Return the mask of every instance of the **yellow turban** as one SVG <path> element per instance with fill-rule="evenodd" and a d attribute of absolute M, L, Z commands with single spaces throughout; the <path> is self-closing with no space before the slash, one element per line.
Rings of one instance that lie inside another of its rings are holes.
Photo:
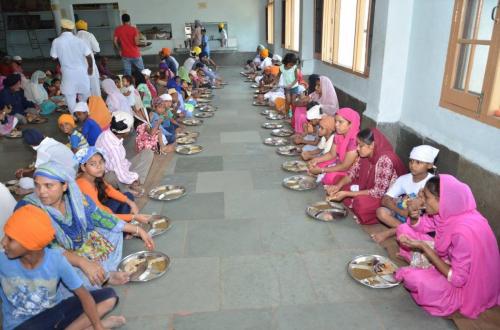
<path fill-rule="evenodd" d="M 218 27 L 222 29 L 223 29 L 225 25 L 223 24 L 225 23 L 219 23 Z"/>
<path fill-rule="evenodd" d="M 72 115 L 68 114 L 62 114 L 58 119 L 58 125 L 65 124 L 69 124 L 73 127 L 76 127 L 76 124 Z"/>
<path fill-rule="evenodd" d="M 55 230 L 52 225 L 49 215 L 41 209 L 33 205 L 25 205 L 14 212 L 4 225 L 4 233 L 10 238 L 16 241 L 28 250 L 32 251 L 41 250 L 49 244 L 53 239 L 55 235 Z"/>
<path fill-rule="evenodd" d="M 67 29 L 69 30 L 73 30 L 75 27 L 75 23 L 73 21 L 66 19 L 61 19 L 61 28 Z"/>
<path fill-rule="evenodd" d="M 192 52 L 196 55 L 198 56 L 202 51 L 202 49 L 200 47 L 196 46 L 192 48 Z"/>
<path fill-rule="evenodd" d="M 88 30 L 88 23 L 86 21 L 82 20 L 78 20 L 76 23 L 76 29 L 79 30 Z"/>
<path fill-rule="evenodd" d="M 268 49 L 264 49 L 260 51 L 260 57 L 265 58 L 267 58 L 269 55 L 269 51 Z"/>

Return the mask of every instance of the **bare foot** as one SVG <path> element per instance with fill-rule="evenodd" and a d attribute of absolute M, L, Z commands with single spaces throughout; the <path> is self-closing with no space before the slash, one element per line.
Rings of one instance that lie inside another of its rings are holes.
<path fill-rule="evenodd" d="M 110 272 L 109 284 L 114 285 L 123 285 L 129 282 L 130 278 L 129 274 L 126 272 Z"/>
<path fill-rule="evenodd" d="M 111 315 L 102 320 L 101 322 L 104 328 L 108 328 L 112 329 L 113 328 L 117 328 L 122 326 L 126 324 L 126 320 L 124 316 L 120 315 L 121 316 L 117 316 Z"/>
<path fill-rule="evenodd" d="M 389 238 L 392 234 L 390 230 L 384 230 L 384 231 L 374 234 L 371 235 L 371 237 L 375 242 L 380 243 L 384 241 Z"/>

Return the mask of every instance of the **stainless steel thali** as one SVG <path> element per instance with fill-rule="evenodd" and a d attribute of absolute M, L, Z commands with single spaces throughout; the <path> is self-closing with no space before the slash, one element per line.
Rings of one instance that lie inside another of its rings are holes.
<path fill-rule="evenodd" d="M 202 151 L 203 149 L 204 148 L 200 145 L 196 145 L 190 144 L 192 145 L 180 145 L 176 147 L 175 151 L 180 154 L 189 155 L 196 154 Z"/>
<path fill-rule="evenodd" d="M 286 161 L 282 164 L 282 168 L 286 171 L 298 173 L 301 172 L 306 172 L 308 169 L 307 163 L 305 161 L 299 160 L 288 160 L 290 161 Z"/>
<path fill-rule="evenodd" d="M 269 129 L 276 129 L 283 128 L 284 125 L 281 123 L 270 122 L 266 122 L 262 124 L 262 128 Z"/>
<path fill-rule="evenodd" d="M 118 271 L 127 272 L 130 276 L 130 281 L 135 282 L 146 282 L 160 277 L 165 274 L 169 267 L 170 263 L 170 258 L 164 253 L 156 251 L 140 251 L 127 256 L 121 260 L 118 266 Z"/>
<path fill-rule="evenodd" d="M 338 219 L 344 218 L 348 213 L 346 208 L 343 204 L 334 202 L 321 201 L 309 205 L 306 209 L 306 213 L 311 217 L 317 220 L 324 221 L 329 222 L 327 221 L 332 221 Z"/>
<path fill-rule="evenodd" d="M 264 139 L 263 143 L 270 146 L 283 146 L 288 144 L 289 142 L 289 140 L 285 138 L 281 137 L 272 137 Z"/>
<path fill-rule="evenodd" d="M 185 195 L 186 194 L 186 190 L 183 186 L 175 185 L 163 185 L 154 188 L 149 192 L 149 196 L 150 198 L 159 200 L 164 201 L 168 201 L 177 199 Z"/>
<path fill-rule="evenodd" d="M 195 118 L 186 118 L 181 120 L 182 123 L 187 126 L 198 126 L 202 124 L 203 122 L 203 120 Z"/>
<path fill-rule="evenodd" d="M 157 236 L 171 229 L 172 225 L 171 220 L 167 217 L 159 215 L 152 215 L 151 219 L 150 219 L 149 223 L 141 223 L 137 221 L 132 221 L 131 224 L 140 226 L 143 229 L 152 237 Z"/>
<path fill-rule="evenodd" d="M 198 98 L 197 101 L 199 103 L 210 103 L 211 101 L 211 99 L 205 98 Z"/>
<path fill-rule="evenodd" d="M 251 104 L 254 106 L 267 106 L 270 105 L 266 102 L 260 103 L 255 101 Z"/>
<path fill-rule="evenodd" d="M 176 140 L 177 144 L 183 145 L 192 144 L 196 142 L 196 138 L 195 138 L 191 136 L 185 136 L 181 137 L 178 137 Z"/>
<path fill-rule="evenodd" d="M 379 289 L 395 287 L 401 283 L 395 279 L 393 275 L 398 268 L 391 260 L 383 256 L 377 255 L 361 255 L 354 258 L 348 263 L 347 268 L 348 272 L 354 280 L 368 287 Z"/>
<path fill-rule="evenodd" d="M 23 134 L 22 135 L 22 131 L 15 130 L 13 131 L 9 134 L 5 135 L 6 138 L 13 139 L 22 138 Z"/>
<path fill-rule="evenodd" d="M 182 132 L 176 133 L 176 137 L 179 138 L 184 137 L 188 137 L 197 138 L 199 136 L 199 132 L 188 131 L 184 131 Z"/>
<path fill-rule="evenodd" d="M 207 105 L 200 106 L 198 110 L 202 112 L 214 112 L 218 109 L 216 108 L 218 107 L 210 105 L 206 104 Z"/>
<path fill-rule="evenodd" d="M 266 116 L 268 116 L 270 114 L 277 114 L 277 112 L 275 110 L 271 109 L 265 109 L 261 111 L 261 115 Z"/>
<path fill-rule="evenodd" d="M 296 156 L 300 155 L 301 152 L 299 147 L 292 145 L 287 145 L 279 147 L 278 147 L 276 151 L 279 154 L 285 156 Z"/>
<path fill-rule="evenodd" d="M 194 114 L 195 117 L 200 118 L 209 118 L 214 116 L 214 113 L 212 112 L 201 112 Z"/>
<path fill-rule="evenodd" d="M 294 134 L 294 132 L 292 129 L 288 128 L 278 128 L 280 129 L 276 129 L 272 130 L 271 135 L 281 137 L 286 137 L 290 136 Z"/>
<path fill-rule="evenodd" d="M 282 120 L 286 117 L 282 114 L 278 113 L 275 114 L 271 113 L 265 117 L 269 120 Z"/>
<path fill-rule="evenodd" d="M 306 175 L 293 175 L 295 176 L 288 177 L 283 180 L 283 186 L 289 189 L 298 191 L 302 191 L 314 189 L 318 186 L 317 185 L 316 178 Z"/>

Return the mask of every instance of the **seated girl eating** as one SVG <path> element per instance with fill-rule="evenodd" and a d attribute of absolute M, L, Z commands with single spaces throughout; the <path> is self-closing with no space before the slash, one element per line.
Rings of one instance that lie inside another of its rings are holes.
<path fill-rule="evenodd" d="M 370 236 L 379 243 L 390 237 L 395 235 L 397 227 L 402 223 L 406 223 L 409 213 L 407 205 L 409 200 L 415 199 L 419 191 L 423 188 L 425 184 L 433 175 L 429 172 L 434 169 L 434 162 L 439 150 L 431 146 L 426 145 L 422 145 L 413 148 L 410 154 L 409 167 L 410 173 L 400 176 L 391 186 L 382 199 L 381 203 L 381 207 L 377 209 L 377 216 L 380 222 L 391 228 Z"/>
<path fill-rule="evenodd" d="M 151 215 L 139 214 L 139 210 L 134 200 L 133 195 L 129 192 L 122 193 L 111 186 L 104 181 L 105 167 L 105 161 L 102 151 L 94 147 L 78 150 L 75 156 L 80 165 L 79 170 L 79 175 L 76 182 L 83 194 L 91 198 L 97 206 L 102 210 L 115 215 L 122 220 L 129 222 L 135 220 L 146 224 L 149 220 Z"/>
<path fill-rule="evenodd" d="M 1 283 L 0 294 L 2 300 L 3 330 L 20 329 L 84 329 L 91 328 L 96 329 L 113 328 L 121 326 L 126 322 L 123 316 L 109 316 L 103 320 L 102 317 L 113 309 L 119 300 L 113 288 L 101 289 L 89 292 L 84 286 L 83 282 L 63 254 L 59 250 L 47 248 L 53 239 L 56 233 L 46 212 L 39 208 L 32 205 L 27 205 L 17 209 L 7 221 L 4 227 L 5 236 L 1 239 L 4 252 L 0 253 L 0 279 Z M 60 295 L 59 290 L 64 284 L 74 295 L 66 299 Z"/>
<path fill-rule="evenodd" d="M 76 124 L 74 119 L 72 115 L 68 114 L 62 114 L 58 119 L 58 123 L 60 130 L 68 136 L 69 146 L 71 150 L 75 153 L 80 149 L 89 147 L 89 144 L 86 138 L 76 128 Z"/>
<path fill-rule="evenodd" d="M 409 203 L 409 215 L 418 221 L 413 225 L 408 223 L 400 225 L 397 229 L 397 237 L 401 247 L 400 254 L 412 264 L 408 267 L 403 267 L 396 270 L 395 279 L 402 281 L 416 303 L 433 316 L 448 316 L 456 312 L 466 317 L 475 319 L 485 310 L 500 304 L 500 261 L 499 248 L 494 234 L 487 220 L 477 210 L 475 199 L 469 187 L 452 176 L 441 174 L 428 180 L 418 198 Z M 426 234 L 435 231 L 435 238 Z M 425 209 L 425 214 L 420 215 L 421 209 Z"/>
<path fill-rule="evenodd" d="M 317 166 L 322 167 L 326 167 L 330 165 L 335 163 L 336 159 L 336 155 L 334 153 L 332 156 L 332 151 L 334 152 L 333 144 L 335 133 L 335 121 L 334 117 L 330 116 L 323 116 L 319 121 L 319 130 L 318 134 L 321 138 L 317 149 L 310 151 L 309 154 L 314 156 L 309 162 L 309 169 Z M 318 182 L 322 180 L 324 175 L 323 173 L 318 176 Z"/>

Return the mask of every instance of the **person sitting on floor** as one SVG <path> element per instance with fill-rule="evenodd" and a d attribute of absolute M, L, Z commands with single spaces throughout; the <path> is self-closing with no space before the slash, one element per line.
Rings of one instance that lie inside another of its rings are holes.
<path fill-rule="evenodd" d="M 78 102 L 75 107 L 74 114 L 82 125 L 81 132 L 83 136 L 87 141 L 90 146 L 94 146 L 97 139 L 100 134 L 101 134 L 102 130 L 98 123 L 93 120 L 93 119 L 89 117 L 89 108 L 86 102 Z"/>
<path fill-rule="evenodd" d="M 44 210 L 50 217 L 53 225 L 56 230 L 56 238 L 52 247 L 63 251 L 64 255 L 73 266 L 77 268 L 77 272 L 87 289 L 100 289 L 107 278 L 111 285 L 119 285 L 127 283 L 129 279 L 129 273 L 118 271 L 117 267 L 122 257 L 123 241 L 123 233 L 135 234 L 143 240 L 146 248 L 150 250 L 154 250 L 154 243 L 151 237 L 141 227 L 124 222 L 113 215 L 98 208 L 91 198 L 82 194 L 74 179 L 58 164 L 51 161 L 40 166 L 34 173 L 35 187 L 35 192 L 23 198 L 18 204 L 18 208 L 31 204 Z M 72 294 L 61 287 L 61 294 L 66 297 Z"/>
<path fill-rule="evenodd" d="M 69 145 L 68 145 L 71 150 L 75 153 L 80 149 L 89 147 L 89 144 L 87 140 L 84 135 L 77 130 L 75 121 L 72 115 L 68 114 L 62 114 L 58 119 L 58 125 L 61 131 L 68 136 Z"/>
<path fill-rule="evenodd" d="M 102 78 L 103 80 L 108 78 L 112 79 L 115 77 L 114 76 L 111 72 L 108 66 L 108 58 L 104 56 L 99 56 L 98 61 L 97 59 L 98 64 L 99 65 L 97 65 L 101 80 Z"/>
<path fill-rule="evenodd" d="M 141 73 L 144 77 L 146 84 L 150 92 L 152 98 L 154 98 L 158 96 L 158 94 L 155 86 L 151 79 L 151 73 L 152 73 L 150 69 L 143 69 L 141 72 Z"/>
<path fill-rule="evenodd" d="M 307 110 L 306 117 L 307 119 L 301 132 L 296 131 L 296 133 L 293 138 L 294 144 L 299 145 L 303 145 L 302 149 L 301 154 L 302 159 L 307 160 L 312 159 L 312 157 L 316 152 L 318 148 L 317 146 L 320 141 L 318 134 L 318 129 L 319 121 L 323 116 L 321 108 L 317 102 L 310 102 L 307 106 Z"/>
<path fill-rule="evenodd" d="M 122 91 L 126 97 L 132 109 L 135 118 L 142 123 L 149 123 L 148 113 L 142 101 L 141 96 L 134 86 L 134 78 L 128 75 L 124 75 L 122 78 L 123 88 L 122 86 Z"/>
<path fill-rule="evenodd" d="M 356 216 L 356 221 L 364 225 L 374 224 L 378 223 L 376 215 L 376 211 L 380 205 L 381 200 L 390 186 L 398 177 L 406 172 L 406 170 L 403 163 L 395 153 L 391 145 L 385 136 L 375 128 L 370 129 L 364 129 L 357 134 L 357 150 L 359 157 L 349 170 L 347 175 L 343 176 L 336 184 L 325 187 L 328 194 L 328 199 L 335 201 L 343 201 L 346 206 L 351 207 Z"/>
<path fill-rule="evenodd" d="M 108 108 L 111 113 L 118 111 L 126 112 L 132 114 L 132 110 L 127 99 L 120 91 L 113 80 L 109 79 L 104 79 L 101 83 L 103 89 L 106 94 L 106 104 Z"/>
<path fill-rule="evenodd" d="M 12 107 L 12 115 L 16 117 L 20 124 L 26 124 L 36 118 L 39 112 L 39 107 L 34 103 L 27 100 L 21 87 L 21 76 L 18 74 L 12 74 L 7 76 L 3 83 L 4 83 L 5 88 L 0 91 L 0 108 L 4 108 L 6 105 Z"/>
<path fill-rule="evenodd" d="M 152 163 L 154 155 L 153 151 L 149 150 L 143 150 L 129 161 L 126 156 L 126 151 L 123 144 L 123 139 L 127 137 L 133 128 L 134 120 L 133 116 L 129 113 L 117 111 L 113 114 L 110 128 L 102 132 L 96 142 L 95 146 L 103 151 L 106 162 L 106 174 L 105 178 L 108 183 L 124 192 L 130 191 L 136 197 L 141 196 L 144 192 L 142 185 L 146 178 Z"/>
<path fill-rule="evenodd" d="M 144 106 L 146 109 L 150 109 L 152 106 L 152 95 L 148 86 L 145 78 L 144 75 L 137 71 L 133 71 L 133 76 L 135 80 L 135 87 L 136 89 L 139 93 Z"/>
<path fill-rule="evenodd" d="M 23 139 L 26 144 L 36 151 L 36 159 L 33 167 L 23 168 L 17 170 L 15 174 L 17 178 L 26 177 L 32 177 L 35 170 L 37 168 L 43 164 L 52 161 L 58 163 L 67 171 L 70 176 L 75 177 L 77 169 L 77 163 L 71 150 L 65 145 L 52 138 L 44 136 L 39 130 L 33 129 L 25 129 L 23 132 Z"/>
<path fill-rule="evenodd" d="M 0 136 L 4 136 L 9 135 L 14 131 L 16 130 L 16 127 L 19 121 L 18 120 L 15 116 L 11 115 L 12 109 L 10 106 L 5 105 L 3 108 L 0 108 Z"/>
<path fill-rule="evenodd" d="M 101 96 L 90 96 L 88 100 L 89 113 L 89 117 L 95 121 L 101 128 L 101 132 L 109 128 L 110 126 L 112 116 L 103 99 Z"/>
<path fill-rule="evenodd" d="M 176 59 L 172 56 L 170 48 L 162 48 L 160 52 L 161 59 L 161 63 L 165 63 L 168 69 L 176 76 L 179 68 L 179 64 Z"/>
<path fill-rule="evenodd" d="M 397 235 L 400 245 L 400 254 L 412 264 L 408 267 L 400 267 L 395 274 L 395 279 L 402 282 L 417 304 L 430 314 L 436 316 L 448 316 L 456 312 L 466 317 L 475 319 L 485 310 L 500 304 L 500 259 L 498 243 L 488 221 L 477 210 L 476 202 L 469 186 L 450 175 L 441 174 L 428 180 L 418 198 L 409 203 L 410 218 L 418 219 L 415 225 L 408 223 L 400 225 L 397 229 Z M 434 239 L 426 233 L 435 232 Z M 420 216 L 421 209 L 426 213 Z"/>
<path fill-rule="evenodd" d="M 322 107 L 324 113 L 330 115 L 335 115 L 339 108 L 339 104 L 335 89 L 331 81 L 328 77 L 324 76 L 320 76 L 316 83 L 314 87 L 314 92 L 310 94 L 310 100 L 318 102 Z"/>
<path fill-rule="evenodd" d="M 47 248 L 55 236 L 55 231 L 47 214 L 42 210 L 32 205 L 26 205 L 16 210 L 7 221 L 4 227 L 5 235 L 2 239 L 2 246 L 5 252 L 0 254 L 0 280 L 2 284 L 0 291 L 3 308 L 3 329 L 7 330 L 16 329 L 82 329 L 90 327 L 94 329 L 100 329 L 118 327 L 124 324 L 125 320 L 123 316 L 111 316 L 102 320 L 100 319 L 115 307 L 118 301 L 118 297 L 112 287 L 89 292 L 83 285 L 82 281 L 63 255 L 60 250 Z M 67 288 L 73 292 L 74 296 L 64 300 L 58 292 L 61 280 Z"/>
<path fill-rule="evenodd" d="M 122 193 L 111 186 L 104 181 L 105 167 L 105 162 L 102 151 L 94 147 L 79 150 L 75 155 L 80 165 L 79 170 L 79 175 L 76 181 L 82 193 L 91 198 L 97 206 L 102 210 L 115 215 L 122 220 L 129 222 L 135 220 L 147 224 L 151 216 L 143 214 L 139 214 L 139 210 L 132 194 L 128 192 Z"/>
<path fill-rule="evenodd" d="M 178 126 L 173 119 L 173 113 L 171 108 L 172 102 L 172 97 L 168 93 L 159 97 L 154 100 L 154 111 L 150 113 L 150 118 L 151 126 L 154 132 L 159 128 L 158 137 L 158 141 L 159 151 L 161 154 L 165 154 L 171 150 L 176 140 L 176 129 Z"/>
<path fill-rule="evenodd" d="M 409 167 L 410 173 L 400 176 L 391 186 L 384 197 L 382 198 L 381 207 L 377 209 L 377 216 L 380 222 L 391 228 L 370 236 L 378 243 L 379 243 L 390 237 L 394 236 L 396 232 L 396 228 L 402 223 L 406 223 L 409 213 L 407 205 L 408 201 L 416 198 L 420 190 L 424 187 L 426 182 L 434 175 L 429 172 L 435 171 L 434 162 L 440 150 L 428 145 L 421 145 L 413 148 L 410 154 Z"/>
<path fill-rule="evenodd" d="M 28 100 L 36 104 L 40 107 L 40 113 L 43 115 L 48 115 L 55 111 L 58 105 L 49 98 L 48 93 L 44 86 L 46 75 L 43 71 L 37 70 L 31 76 L 30 82 L 28 83 L 28 87 L 25 91 L 25 95 Z M 58 101 L 62 106 L 65 102 Z"/>

